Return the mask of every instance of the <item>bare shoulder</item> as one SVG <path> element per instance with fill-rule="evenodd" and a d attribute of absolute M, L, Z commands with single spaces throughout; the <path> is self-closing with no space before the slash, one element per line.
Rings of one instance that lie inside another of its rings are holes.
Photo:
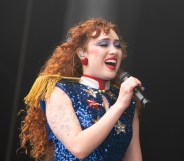
<path fill-rule="evenodd" d="M 60 103 L 64 102 L 67 103 L 65 102 L 71 103 L 70 99 L 66 93 L 61 89 L 59 87 L 55 87 L 49 98 L 46 100 L 46 104 L 48 105 L 51 104 L 62 104 Z"/>

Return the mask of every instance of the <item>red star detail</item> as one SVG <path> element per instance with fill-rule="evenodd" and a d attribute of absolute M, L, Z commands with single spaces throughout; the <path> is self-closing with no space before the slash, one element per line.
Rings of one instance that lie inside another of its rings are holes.
<path fill-rule="evenodd" d="M 100 104 L 94 101 L 96 100 L 93 99 L 91 100 L 86 100 L 88 104 L 89 109 L 90 108 L 95 108 L 93 109 L 99 110 L 99 106 Z"/>

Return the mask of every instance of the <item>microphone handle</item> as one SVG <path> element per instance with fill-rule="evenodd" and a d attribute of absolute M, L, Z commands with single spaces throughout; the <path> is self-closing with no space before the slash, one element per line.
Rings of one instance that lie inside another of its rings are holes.
<path fill-rule="evenodd" d="M 142 91 L 140 87 L 139 86 L 135 88 L 134 91 L 134 95 L 139 99 L 143 106 L 146 106 L 149 102 L 150 104 L 150 100 L 144 97 L 143 93 L 140 91 Z M 128 72 L 124 72 L 120 77 L 120 80 L 123 82 L 131 76 Z"/>

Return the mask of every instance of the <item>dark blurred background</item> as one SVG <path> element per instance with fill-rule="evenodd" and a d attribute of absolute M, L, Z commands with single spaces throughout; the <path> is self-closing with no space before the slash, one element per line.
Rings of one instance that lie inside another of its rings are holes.
<path fill-rule="evenodd" d="M 119 25 L 121 33 L 128 44 L 128 56 L 124 63 L 124 68 L 132 74 L 140 79 L 145 87 L 145 93 L 151 101 L 150 106 L 142 109 L 140 120 L 140 125 L 141 143 L 144 161 L 183 161 L 184 126 L 183 115 L 184 111 L 183 100 L 184 80 L 183 82 L 184 66 L 183 61 L 184 47 L 183 43 L 184 31 L 184 6 L 181 0 L 127 0 L 53 0 L 0 0 L 0 73 L 1 77 L 0 82 L 1 86 L 0 99 L 0 126 L 1 130 L 0 137 L 1 140 L 0 161 L 25 161 L 32 160 L 23 154 L 16 154 L 16 150 L 19 146 L 19 140 L 18 136 L 20 124 L 20 119 L 17 114 L 19 110 L 24 108 L 23 99 L 28 92 L 38 73 L 40 68 L 59 42 L 65 41 L 65 37 L 67 29 L 80 21 L 93 17 L 101 17 L 111 21 Z"/>

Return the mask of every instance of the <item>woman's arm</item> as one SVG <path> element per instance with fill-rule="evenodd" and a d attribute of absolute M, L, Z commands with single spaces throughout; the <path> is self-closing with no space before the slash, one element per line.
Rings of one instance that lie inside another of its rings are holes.
<path fill-rule="evenodd" d="M 122 109 L 115 106 L 116 107 L 111 107 L 99 121 L 90 127 L 82 131 L 80 124 L 72 106 L 71 100 L 69 98 L 66 93 L 57 87 L 56 87 L 51 95 L 51 96 L 46 102 L 46 114 L 48 122 L 49 125 L 53 132 L 57 137 L 73 155 L 80 159 L 84 159 L 87 156 L 99 146 L 103 141 L 109 133 L 114 126 L 118 119 L 121 115 L 123 111 Z"/>
<path fill-rule="evenodd" d="M 66 93 L 56 86 L 49 99 L 46 100 L 46 115 L 49 125 L 53 132 L 57 137 L 73 155 L 80 159 L 83 159 L 89 155 L 93 151 L 102 143 L 114 126 L 126 108 L 128 107 L 133 95 L 133 89 L 141 83 L 138 80 L 130 76 L 124 83 L 122 83 L 116 103 L 102 116 L 100 120 L 88 128 L 84 130 L 82 130 L 78 119 L 74 111 L 71 100 Z"/>
<path fill-rule="evenodd" d="M 133 122 L 133 135 L 132 139 L 128 148 L 125 156 L 123 161 L 142 161 L 142 154 L 140 145 L 139 130 L 139 120 L 137 110 L 135 110 L 135 112 Z"/>

